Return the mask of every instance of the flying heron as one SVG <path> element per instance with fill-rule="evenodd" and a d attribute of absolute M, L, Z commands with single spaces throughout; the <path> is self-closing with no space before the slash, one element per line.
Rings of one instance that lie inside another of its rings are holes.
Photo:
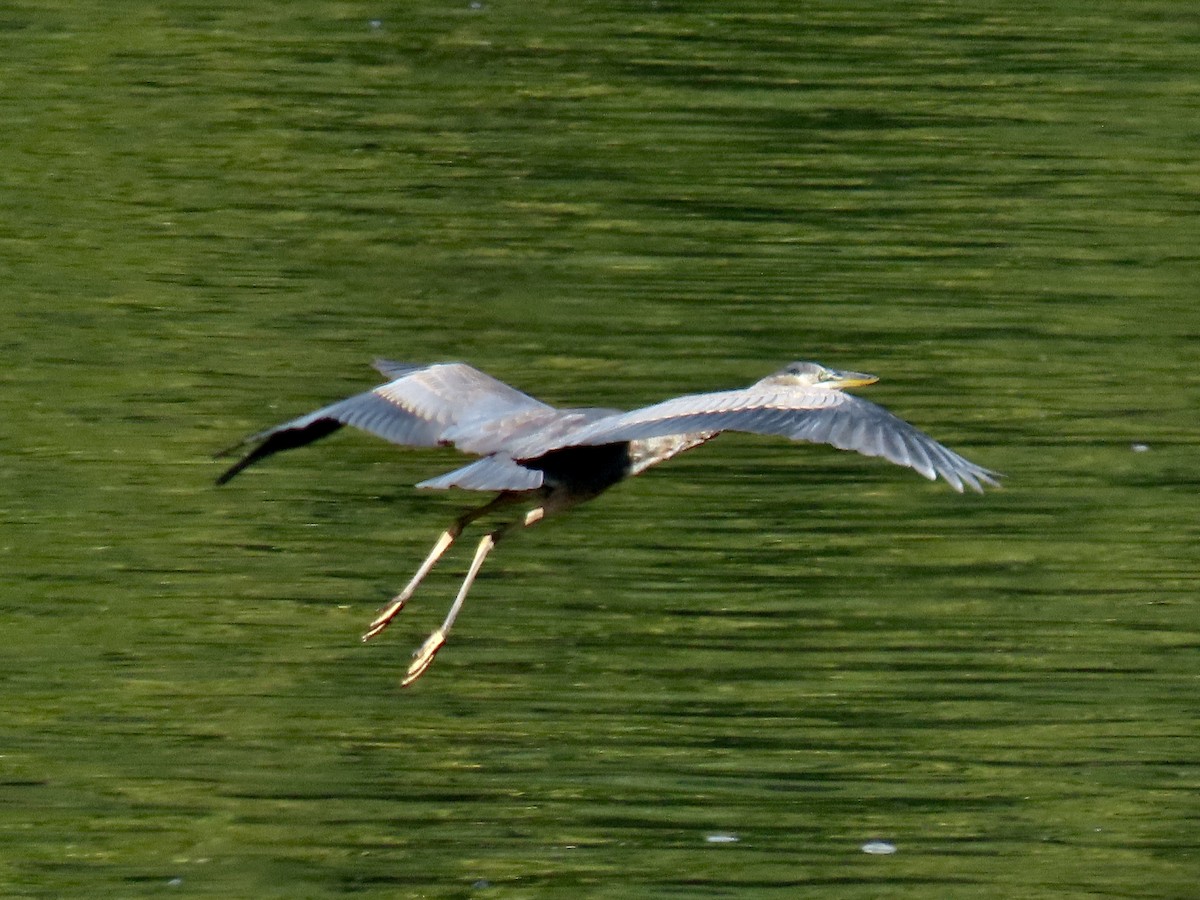
<path fill-rule="evenodd" d="M 304 446 L 348 424 L 403 446 L 452 446 L 479 459 L 461 468 L 417 484 L 421 488 L 499 492 L 490 502 L 464 512 L 442 533 L 405 588 L 380 610 L 363 636 L 364 642 L 382 632 L 400 611 L 435 564 L 468 525 L 483 515 L 514 504 L 530 504 L 524 513 L 482 537 L 446 619 L 415 652 L 402 684 L 408 686 L 426 671 L 444 642 L 486 557 L 504 535 L 596 497 L 611 486 L 728 431 L 782 436 L 881 457 L 933 480 L 940 476 L 957 491 L 998 485 L 996 473 L 976 465 L 883 408 L 843 391 L 876 382 L 876 376 L 831 369 L 813 362 L 795 362 L 745 388 L 682 396 L 629 412 L 600 408 L 553 408 L 463 363 L 417 365 L 378 360 L 373 365 L 389 382 L 253 435 L 218 455 L 253 446 L 216 480 L 222 485 L 252 463 L 279 451 Z"/>

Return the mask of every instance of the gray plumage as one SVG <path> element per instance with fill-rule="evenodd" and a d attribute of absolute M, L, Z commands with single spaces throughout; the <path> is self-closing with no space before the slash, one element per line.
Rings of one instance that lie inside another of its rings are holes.
<path fill-rule="evenodd" d="M 615 446 L 683 435 L 712 436 L 724 431 L 738 431 L 827 444 L 911 468 L 931 480 L 941 477 L 957 491 L 997 484 L 995 474 L 971 462 L 878 405 L 843 392 L 841 383 L 869 383 L 869 376 L 836 372 L 811 363 L 795 363 L 747 388 L 683 396 L 630 412 L 602 409 L 555 409 L 461 362 L 419 366 L 380 360 L 374 366 L 392 381 L 254 435 L 232 449 L 251 444 L 254 448 L 217 479 L 222 484 L 252 463 L 278 451 L 303 446 L 348 424 L 403 446 L 451 445 L 482 460 L 417 485 L 426 488 L 457 488 L 480 491 L 519 491 L 540 489 L 547 481 L 546 457 L 565 456 L 573 448 Z"/>
<path fill-rule="evenodd" d="M 828 369 L 816 363 L 794 363 L 746 388 L 683 396 L 629 412 L 595 408 L 555 409 L 461 362 L 421 366 L 377 360 L 375 366 L 389 382 L 254 435 L 225 452 L 248 446 L 249 450 L 217 479 L 222 484 L 256 461 L 277 452 L 306 445 L 348 425 L 407 446 L 450 445 L 479 458 L 462 467 L 420 483 L 417 487 L 499 492 L 496 498 L 459 516 L 441 536 L 405 588 L 382 608 L 363 636 L 365 641 L 381 632 L 401 610 L 431 569 L 471 521 L 526 499 L 533 504 L 523 517 L 507 522 L 483 537 L 448 615 L 415 654 L 402 684 L 409 685 L 426 671 L 444 642 L 486 557 L 503 535 L 594 497 L 614 484 L 728 431 L 782 436 L 882 457 L 933 479 L 941 477 L 957 491 L 997 484 L 995 473 L 976 465 L 879 406 L 843 392 L 845 388 L 872 384 L 874 376 Z"/>

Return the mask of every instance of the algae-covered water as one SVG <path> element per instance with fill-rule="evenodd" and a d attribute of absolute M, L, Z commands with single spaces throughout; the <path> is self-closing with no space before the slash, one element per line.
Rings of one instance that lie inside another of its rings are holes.
<path fill-rule="evenodd" d="M 1093 3 L 335 3 L 15 3 L 0 11 L 0 629 L 0 895 L 7 897 L 1188 897 L 1195 890 L 1200 779 L 1197 450 L 1200 350 L 1200 60 L 1195 16 L 1179 2 Z M 448 646 L 416 687 L 398 689 L 411 650 L 442 618 L 470 552 L 456 547 L 385 636 L 365 646 L 357 638 L 377 608 L 405 582 L 442 527 L 477 496 L 415 493 L 409 485 L 458 463 L 450 451 L 406 451 L 352 432 L 269 461 L 219 490 L 212 453 L 244 435 L 373 384 L 372 358 L 467 361 L 554 404 L 632 407 L 681 393 L 745 385 L 795 358 L 881 375 L 865 393 L 1006 479 L 1003 491 L 963 496 L 882 462 L 783 441 L 730 435 L 503 544 L 485 568 Z"/>

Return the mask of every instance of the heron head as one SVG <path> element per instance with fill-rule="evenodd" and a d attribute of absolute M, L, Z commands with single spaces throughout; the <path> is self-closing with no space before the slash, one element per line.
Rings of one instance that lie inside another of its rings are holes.
<path fill-rule="evenodd" d="M 877 375 L 831 369 L 814 362 L 799 361 L 791 363 L 782 369 L 764 379 L 760 383 L 797 386 L 802 387 L 820 387 L 832 389 L 841 389 L 868 385 L 878 381 Z"/>

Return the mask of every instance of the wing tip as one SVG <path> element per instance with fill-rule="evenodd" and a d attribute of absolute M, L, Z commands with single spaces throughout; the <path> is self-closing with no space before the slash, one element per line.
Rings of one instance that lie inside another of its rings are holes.
<path fill-rule="evenodd" d="M 220 486 L 227 483 L 254 461 L 253 451 L 230 466 L 215 479 L 215 485 Z M 229 451 L 222 451 L 225 453 L 231 452 Z"/>
<path fill-rule="evenodd" d="M 417 371 L 427 368 L 426 364 L 403 363 L 380 357 L 376 357 L 371 363 L 372 367 L 382 375 L 392 380 L 396 380 Z"/>
<path fill-rule="evenodd" d="M 985 494 L 985 485 L 990 489 L 1002 489 L 1003 485 L 998 479 L 1004 476 L 1000 473 L 980 467 L 973 466 L 968 469 L 952 470 L 941 472 L 942 476 L 958 493 L 963 493 L 964 485 L 970 487 L 974 493 Z"/>

